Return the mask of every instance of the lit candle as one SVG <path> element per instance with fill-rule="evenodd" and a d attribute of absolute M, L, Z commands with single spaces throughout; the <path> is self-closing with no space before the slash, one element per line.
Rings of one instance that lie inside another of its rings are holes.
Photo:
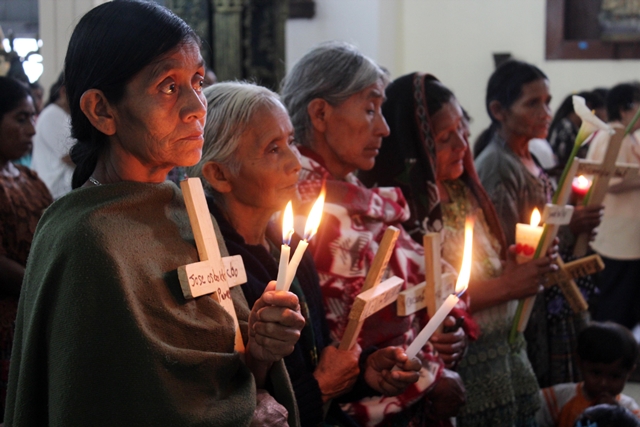
<path fill-rule="evenodd" d="M 310 212 L 306 222 L 304 234 L 304 240 L 300 241 L 292 258 L 288 266 L 286 280 L 283 290 L 288 291 L 293 280 L 300 262 L 305 251 L 308 246 L 308 242 L 315 234 L 319 226 L 323 210 L 325 195 L 324 188 L 313 206 Z"/>
<path fill-rule="evenodd" d="M 530 224 L 526 224 L 520 223 L 516 224 L 516 232 L 515 236 L 516 246 L 516 261 L 520 264 L 528 261 L 532 259 L 543 232 L 543 227 L 539 226 L 541 216 L 539 210 L 535 208 L 531 216 L 531 220 Z"/>
<path fill-rule="evenodd" d="M 287 277 L 287 273 L 289 262 L 290 248 L 289 244 L 294 231 L 293 228 L 293 214 L 291 201 L 289 201 L 285 209 L 283 217 L 283 225 L 282 229 L 283 237 L 283 243 L 281 246 L 281 250 L 278 274 L 277 279 L 276 290 L 282 290 L 284 289 Z"/>
<path fill-rule="evenodd" d="M 583 175 L 574 178 L 572 182 L 572 190 L 576 196 L 581 197 L 579 198 L 585 197 L 588 192 L 591 185 L 591 181 Z"/>
<path fill-rule="evenodd" d="M 543 233 L 544 227 L 538 226 L 541 218 L 540 212 L 535 207 L 531 217 L 531 224 L 516 223 L 516 263 L 521 264 L 527 262 L 533 259 Z M 514 342 L 516 336 L 516 332 L 522 332 L 526 327 L 532 311 L 536 296 L 534 295 L 520 301 L 514 318 L 514 323 L 510 337 L 510 342 Z"/>
<path fill-rule="evenodd" d="M 417 353 L 423 348 L 436 330 L 457 303 L 461 295 L 466 291 L 470 277 L 472 257 L 472 250 L 473 234 L 474 218 L 467 218 L 465 225 L 465 239 L 462 266 L 456 283 L 455 294 L 449 295 L 442 305 L 431 318 L 427 324 L 410 345 L 405 352 L 410 359 L 416 357 Z"/>

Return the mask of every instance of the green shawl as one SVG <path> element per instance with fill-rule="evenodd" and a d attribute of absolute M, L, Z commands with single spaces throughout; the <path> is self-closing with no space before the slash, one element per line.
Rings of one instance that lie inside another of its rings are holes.
<path fill-rule="evenodd" d="M 181 192 L 174 184 L 121 183 L 77 190 L 55 202 L 46 212 L 38 225 L 27 266 L 19 306 L 7 401 L 6 426 L 247 426 L 251 421 L 256 402 L 254 378 L 233 349 L 233 319 L 209 295 L 186 301 L 181 293 L 176 267 L 199 260 Z M 290 425 L 297 425 L 297 410 L 286 372 L 281 363 L 274 364 L 271 374 L 272 393 L 290 412 Z M 249 310 L 240 287 L 235 287 L 232 295 L 245 340 Z M 222 254 L 228 254 L 214 219 L 215 227 Z"/>

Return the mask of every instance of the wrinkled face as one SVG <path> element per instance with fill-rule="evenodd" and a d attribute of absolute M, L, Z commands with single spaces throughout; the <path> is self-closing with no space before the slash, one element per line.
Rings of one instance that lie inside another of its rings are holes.
<path fill-rule="evenodd" d="M 389 135 L 389 128 L 382 114 L 381 107 L 384 100 L 384 83 L 380 81 L 349 97 L 341 105 L 328 107 L 325 137 L 331 157 L 324 159 L 331 171 L 340 171 L 341 178 L 356 170 L 368 170 L 374 167 L 376 157 L 382 144 L 382 138 Z"/>
<path fill-rule="evenodd" d="M 232 172 L 229 179 L 231 186 L 231 192 L 228 196 L 245 206 L 275 212 L 284 208 L 287 202 L 294 198 L 298 177 L 301 166 L 293 146 L 293 128 L 286 110 L 280 105 L 275 106 L 265 106 L 259 109 L 251 119 L 249 128 L 241 134 L 237 151 L 234 154 L 234 161 L 238 168 Z"/>
<path fill-rule="evenodd" d="M 605 397 L 614 397 L 621 393 L 624 387 L 630 371 L 622 367 L 622 361 L 621 359 L 613 363 L 598 363 L 586 361 L 580 361 L 580 367 L 584 380 L 584 389 L 590 399 L 599 399 Z"/>
<path fill-rule="evenodd" d="M 32 148 L 32 139 L 35 132 L 35 111 L 31 97 L 27 97 L 20 102 L 16 108 L 4 114 L 0 122 L 0 163 L 15 160 L 20 158 Z"/>
<path fill-rule="evenodd" d="M 508 109 L 504 111 L 504 119 L 501 126 L 512 134 L 530 139 L 537 138 L 546 138 L 552 117 L 549 105 L 551 98 L 549 91 L 549 82 L 543 78 L 532 82 L 527 83 L 522 86 L 522 94 Z"/>
<path fill-rule="evenodd" d="M 120 145 L 126 155 L 135 157 L 145 168 L 159 170 L 172 168 L 176 166 L 190 166 L 198 162 L 202 153 L 204 123 L 206 115 L 206 100 L 202 92 L 204 69 L 198 46 L 195 42 L 188 42 L 143 68 L 126 86 L 124 98 L 114 106 L 116 130 L 110 140 Z"/>
<path fill-rule="evenodd" d="M 438 181 L 458 179 L 464 171 L 463 158 L 468 147 L 468 143 L 466 137 L 466 129 L 461 107 L 453 97 L 450 101 L 443 105 L 441 109 L 434 114 L 431 118 L 436 151 L 436 156 L 437 170 L 436 177 Z"/>

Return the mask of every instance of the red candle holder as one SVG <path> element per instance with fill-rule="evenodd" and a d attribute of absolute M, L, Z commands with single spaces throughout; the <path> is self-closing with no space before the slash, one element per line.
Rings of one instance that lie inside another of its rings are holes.
<path fill-rule="evenodd" d="M 572 192 L 574 196 L 575 202 L 576 205 L 580 203 L 584 198 L 587 194 L 591 186 L 591 181 L 583 175 L 574 178 L 572 182 Z"/>

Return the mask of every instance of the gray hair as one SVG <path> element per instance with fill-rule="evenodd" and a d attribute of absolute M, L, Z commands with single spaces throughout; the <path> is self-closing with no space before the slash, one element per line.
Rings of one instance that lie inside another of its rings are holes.
<path fill-rule="evenodd" d="M 187 170 L 190 176 L 202 177 L 202 168 L 205 163 L 212 161 L 228 166 L 232 173 L 238 173 L 239 164 L 235 155 L 237 151 L 241 135 L 248 128 L 255 113 L 263 107 L 277 106 L 284 108 L 277 94 L 266 88 L 247 82 L 227 82 L 215 84 L 203 90 L 208 102 L 206 124 L 205 122 L 203 154 L 200 162 Z M 205 181 L 205 187 L 212 189 Z"/>
<path fill-rule="evenodd" d="M 380 80 L 386 85 L 389 81 L 388 73 L 379 66 L 375 62 L 358 51 L 356 47 L 348 43 L 334 41 L 320 44 L 303 56 L 294 66 L 282 83 L 280 92 L 282 100 L 288 111 L 295 131 L 296 141 L 302 145 L 311 145 L 311 121 L 307 111 L 308 104 L 314 99 L 319 98 L 323 99 L 333 106 L 339 105 L 355 94 Z"/>

